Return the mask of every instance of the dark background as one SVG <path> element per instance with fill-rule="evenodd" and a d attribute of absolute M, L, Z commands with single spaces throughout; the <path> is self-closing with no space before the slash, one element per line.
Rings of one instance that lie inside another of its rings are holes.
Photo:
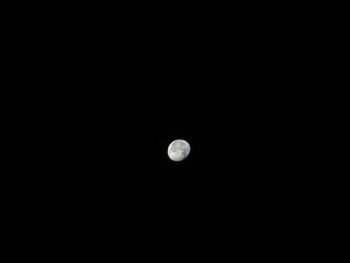
<path fill-rule="evenodd" d="M 32 44 L 31 54 L 21 64 L 24 79 L 29 83 L 28 88 L 19 93 L 17 128 L 19 150 L 17 154 L 21 162 L 19 176 L 24 190 L 17 216 L 19 233 L 16 243 L 25 254 L 34 256 L 77 257 L 101 256 L 111 258 L 136 259 L 140 262 L 151 262 L 159 258 L 166 262 L 180 258 L 185 254 L 192 258 L 218 257 L 248 250 L 247 246 L 252 232 L 249 201 L 251 197 L 242 168 L 242 153 L 243 139 L 240 116 L 240 93 L 247 85 L 249 61 L 247 48 L 241 43 L 228 42 L 224 39 L 206 43 L 191 41 L 185 42 L 134 43 L 112 39 L 93 39 L 69 38 L 58 42 L 49 41 Z M 186 139 L 191 145 L 192 151 L 188 158 L 180 163 L 171 162 L 167 156 L 167 148 L 170 142 L 178 138 Z"/>

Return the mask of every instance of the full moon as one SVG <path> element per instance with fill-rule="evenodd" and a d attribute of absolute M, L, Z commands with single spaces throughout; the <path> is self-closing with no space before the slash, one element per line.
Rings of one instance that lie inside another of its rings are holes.
<path fill-rule="evenodd" d="M 180 139 L 178 139 L 171 142 L 168 148 L 168 155 L 171 160 L 174 161 L 178 162 L 183 160 L 187 158 L 190 152 L 191 148 L 188 142 L 184 140 Z"/>

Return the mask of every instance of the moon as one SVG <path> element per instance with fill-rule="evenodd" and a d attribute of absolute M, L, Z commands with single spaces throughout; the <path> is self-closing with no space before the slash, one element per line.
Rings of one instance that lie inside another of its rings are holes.
<path fill-rule="evenodd" d="M 181 139 L 177 139 L 173 141 L 172 141 L 168 147 L 168 154 L 169 158 L 173 161 L 179 162 L 182 161 L 187 158 L 191 150 L 190 144 L 186 141 Z"/>

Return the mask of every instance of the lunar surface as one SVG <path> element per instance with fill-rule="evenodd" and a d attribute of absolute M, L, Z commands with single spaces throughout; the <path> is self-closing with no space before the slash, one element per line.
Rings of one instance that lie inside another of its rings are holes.
<path fill-rule="evenodd" d="M 190 152 L 191 148 L 188 142 L 184 140 L 180 139 L 177 139 L 170 143 L 169 147 L 168 148 L 168 155 L 171 160 L 174 161 L 178 162 L 183 160 L 187 158 Z"/>

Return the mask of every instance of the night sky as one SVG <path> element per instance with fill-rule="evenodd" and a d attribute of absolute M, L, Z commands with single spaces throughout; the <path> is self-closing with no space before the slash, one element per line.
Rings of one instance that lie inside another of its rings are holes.
<path fill-rule="evenodd" d="M 242 251 L 249 239 L 248 209 L 245 205 L 248 197 L 246 181 L 242 172 L 242 135 L 240 91 L 245 88 L 247 75 L 244 60 L 245 53 L 232 43 L 219 42 L 201 46 L 199 42 L 179 43 L 134 43 L 113 39 L 80 39 L 76 37 L 55 43 L 45 43 L 45 50 L 36 45 L 36 53 L 23 66 L 28 69 L 28 79 L 33 87 L 21 93 L 22 107 L 18 108 L 19 159 L 23 162 L 20 169 L 27 174 L 21 181 L 27 191 L 21 203 L 20 218 L 26 218 L 21 224 L 18 244 L 24 253 L 31 256 L 84 257 L 102 257 L 143 262 L 154 262 L 157 258 L 167 262 L 180 260 L 186 254 L 188 258 L 209 257 L 215 259 L 218 255 L 231 254 L 233 250 Z M 188 158 L 182 162 L 172 162 L 167 155 L 167 147 L 173 139 L 185 139 L 191 144 L 191 152 Z"/>

